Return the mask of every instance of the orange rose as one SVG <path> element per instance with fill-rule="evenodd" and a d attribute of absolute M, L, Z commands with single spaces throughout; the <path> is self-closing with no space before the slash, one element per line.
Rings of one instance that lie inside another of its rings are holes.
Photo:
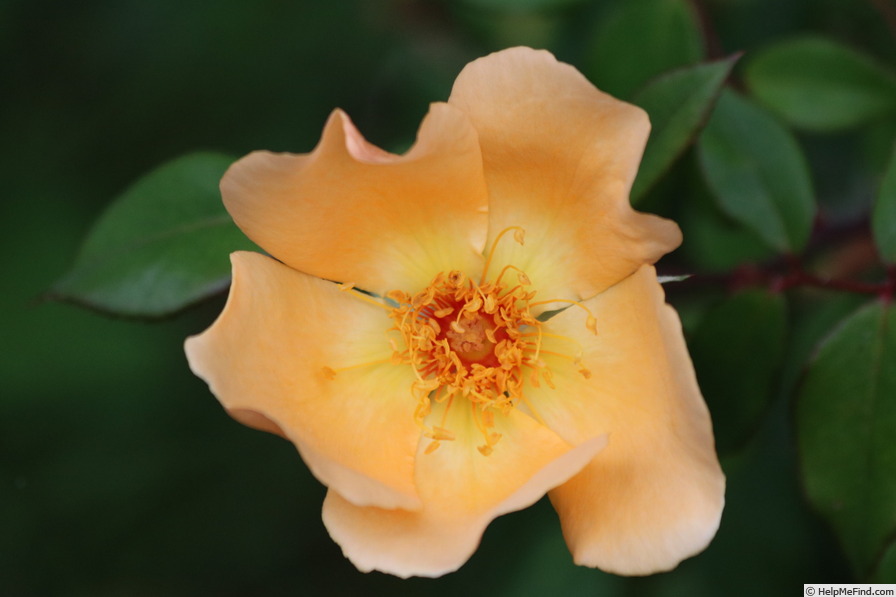
<path fill-rule="evenodd" d="M 487 524 L 498 515 L 528 506 L 549 492 L 576 562 L 622 574 L 645 574 L 669 569 L 705 547 L 717 530 L 724 500 L 724 479 L 715 454 L 710 419 L 697 385 L 676 313 L 667 305 L 651 264 L 681 242 L 675 223 L 633 211 L 627 199 L 650 127 L 645 112 L 597 91 L 579 72 L 542 51 L 518 47 L 474 61 L 460 73 L 447 103 L 432 104 L 411 150 L 399 157 L 367 143 L 342 111 L 334 111 L 315 150 L 303 155 L 254 152 L 233 165 L 220 183 L 225 205 L 239 227 L 275 259 L 252 253 L 233 253 L 233 283 L 225 311 L 207 331 L 186 341 L 188 362 L 237 421 L 287 437 L 329 492 L 322 508 L 325 526 L 359 570 L 377 569 L 401 576 L 437 576 L 456 569 L 472 555 Z"/>

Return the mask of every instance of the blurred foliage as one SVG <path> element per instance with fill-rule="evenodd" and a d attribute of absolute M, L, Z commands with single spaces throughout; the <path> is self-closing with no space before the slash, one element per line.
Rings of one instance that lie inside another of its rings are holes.
<path fill-rule="evenodd" d="M 797 419 L 799 443 L 808 497 L 833 524 L 844 543 L 845 549 L 857 574 L 865 579 L 873 571 L 896 531 L 896 444 L 892 435 L 896 424 L 896 329 L 896 319 L 888 306 L 874 302 L 848 317 L 826 341 L 811 364 L 798 401 Z"/>
<path fill-rule="evenodd" d="M 259 250 L 239 230 L 222 207 L 218 182 L 234 157 L 208 153 L 196 153 L 178 159 L 144 177 L 130 188 L 107 210 L 96 224 L 69 273 L 53 286 L 51 294 L 54 298 L 82 303 L 87 306 L 119 315 L 152 317 L 166 315 L 197 301 L 219 293 L 230 285 L 229 254 L 236 250 Z"/>
<path fill-rule="evenodd" d="M 695 64 L 704 56 L 704 46 L 696 14 L 690 3 L 684 0 L 637 0 L 633 1 L 608 3 L 607 13 L 597 20 L 586 41 L 589 46 L 582 65 L 602 89 L 620 98 L 627 99 L 652 78 L 675 68 Z M 650 40 L 646 44 L 640 40 Z"/>
<path fill-rule="evenodd" d="M 476 594 L 665 595 L 790 595 L 802 582 L 896 582 L 894 426 L 896 207 L 894 145 L 896 130 L 896 6 L 885 0 L 404 0 L 177 2 L 9 0 L 0 4 L 3 94 L 0 170 L 10 199 L 2 203 L 4 291 L 0 415 L 0 593 L 14 595 Z M 323 491 L 285 441 L 235 425 L 185 364 L 182 339 L 205 328 L 221 309 L 227 251 L 248 243 L 227 224 L 180 247 L 151 241 L 178 228 L 165 214 L 195 226 L 227 219 L 212 190 L 226 160 L 211 155 L 241 155 L 255 149 L 302 152 L 312 149 L 330 110 L 342 106 L 371 141 L 394 151 L 408 147 L 429 102 L 447 98 L 454 76 L 470 60 L 512 43 L 546 47 L 584 72 L 597 86 L 645 107 L 656 128 L 635 190 L 639 208 L 675 218 L 685 231 L 684 247 L 661 262 L 660 273 L 696 275 L 665 285 L 669 300 L 681 313 L 702 387 L 711 408 L 728 482 L 727 504 L 719 534 L 706 552 L 665 574 L 631 580 L 573 566 L 548 503 L 500 518 L 489 527 L 479 551 L 463 569 L 442 579 L 401 581 L 384 575 L 357 573 L 327 536 L 319 517 Z M 55 283 L 56 294 L 122 315 L 159 316 L 207 297 L 210 301 L 153 326 L 38 301 Z M 147 270 L 155 267 L 149 286 L 114 285 Z M 91 261 L 104 252 L 117 271 Z"/>
<path fill-rule="evenodd" d="M 735 60 L 734 58 L 676 70 L 653 80 L 632 100 L 649 114 L 652 128 L 636 180 L 631 191 L 631 202 L 636 205 L 644 194 L 672 165 L 690 144 L 710 113 Z"/>
<path fill-rule="evenodd" d="M 863 54 L 841 44 L 822 38 L 807 37 L 791 39 L 768 47 L 756 55 L 745 74 L 746 81 L 752 93 L 794 126 L 810 131 L 829 132 L 850 128 L 888 116 L 892 116 L 896 110 L 896 75 Z"/>
<path fill-rule="evenodd" d="M 746 290 L 730 296 L 707 311 L 688 342 L 702 391 L 712 414 L 717 448 L 723 454 L 741 446 L 754 435 L 774 397 L 774 381 L 782 360 L 786 338 L 787 323 L 786 304 L 783 296 L 762 290 Z"/>
<path fill-rule="evenodd" d="M 881 182 L 872 217 L 872 225 L 876 243 L 880 250 L 881 256 L 886 263 L 892 266 L 896 265 L 896 227 L 892 224 L 896 219 L 896 145 L 894 149 Z"/>
<path fill-rule="evenodd" d="M 721 210 L 744 227 L 756 233 L 771 248 L 782 253 L 799 253 L 808 241 L 815 213 L 815 203 L 808 170 L 796 141 L 791 134 L 752 102 L 727 89 L 721 97 L 700 139 L 698 151 L 703 172 Z"/>

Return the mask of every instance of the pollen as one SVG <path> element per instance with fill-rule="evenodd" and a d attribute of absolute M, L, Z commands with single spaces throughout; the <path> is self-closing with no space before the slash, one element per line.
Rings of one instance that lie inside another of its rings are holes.
<path fill-rule="evenodd" d="M 479 452 L 490 454 L 501 435 L 494 431 L 494 411 L 506 412 L 522 400 L 524 380 L 523 364 L 528 355 L 536 350 L 522 333 L 536 330 L 541 324 L 529 310 L 525 285 L 521 283 L 511 286 L 500 281 L 478 284 L 459 271 L 439 273 L 428 287 L 413 296 L 392 292 L 389 297 L 402 299 L 389 315 L 407 350 L 402 353 L 405 361 L 414 368 L 418 381 L 411 390 L 418 403 L 417 416 L 425 436 L 433 439 L 426 452 L 434 451 L 442 441 L 453 441 L 455 434 L 441 426 L 427 426 L 423 420 L 430 412 L 429 404 L 434 401 L 446 403 L 445 414 L 448 408 L 469 408 L 483 439 Z"/>
<path fill-rule="evenodd" d="M 448 341 L 449 348 L 457 354 L 461 361 L 469 363 L 481 362 L 493 354 L 497 341 L 494 331 L 495 327 L 493 321 L 489 318 L 480 316 L 466 323 L 466 328 L 459 329 L 453 324 L 444 334 Z"/>

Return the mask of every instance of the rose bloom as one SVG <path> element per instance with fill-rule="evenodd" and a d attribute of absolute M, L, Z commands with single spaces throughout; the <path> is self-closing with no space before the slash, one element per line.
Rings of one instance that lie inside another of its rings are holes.
<path fill-rule="evenodd" d="M 274 258 L 244 251 L 232 254 L 233 282 L 225 309 L 209 329 L 185 342 L 190 366 L 238 422 L 287 437 L 327 490 L 322 516 L 329 533 L 359 570 L 435 577 L 460 567 L 475 550 L 488 523 L 497 516 L 529 506 L 547 493 L 559 516 L 565 538 L 577 564 L 635 576 L 666 570 L 705 548 L 717 530 L 724 501 L 724 479 L 715 452 L 710 418 L 698 387 L 676 313 L 667 304 L 651 263 L 681 243 L 675 223 L 631 210 L 628 196 L 650 128 L 645 112 L 596 90 L 579 72 L 545 52 L 516 47 L 472 62 L 461 72 L 446 103 L 432 103 L 410 151 L 398 156 L 367 143 L 343 111 L 332 112 L 317 148 L 304 155 L 255 152 L 235 163 L 220 182 L 224 203 L 238 226 Z"/>

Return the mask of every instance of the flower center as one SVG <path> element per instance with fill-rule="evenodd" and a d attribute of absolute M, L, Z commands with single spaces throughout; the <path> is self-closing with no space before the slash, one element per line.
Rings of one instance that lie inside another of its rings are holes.
<path fill-rule="evenodd" d="M 478 315 L 474 319 L 465 321 L 463 326 L 453 326 L 449 322 L 447 329 L 443 328 L 442 334 L 447 340 L 450 348 L 465 364 L 481 363 L 487 366 L 493 366 L 498 364 L 493 352 L 496 345 L 488 336 L 494 338 L 495 324 L 488 318 Z M 444 320 L 440 323 L 445 324 Z"/>
<path fill-rule="evenodd" d="M 512 265 L 506 265 L 493 280 L 486 281 L 495 247 L 506 232 L 513 230 L 516 241 L 523 244 L 522 228 L 510 227 L 501 232 L 493 242 L 478 283 L 459 271 L 439 272 L 427 288 L 413 295 L 396 289 L 386 294 L 388 305 L 357 291 L 351 284 L 341 284 L 340 288 L 365 301 L 384 308 L 394 324 L 388 331 L 393 353 L 388 360 L 343 367 L 347 369 L 385 362 L 412 367 L 415 377 L 410 391 L 416 400 L 415 419 L 430 440 L 426 453 L 436 450 L 442 441 L 454 439 L 454 433 L 446 427 L 447 414 L 452 407 L 459 408 L 465 402 L 484 441 L 478 448 L 483 455 L 489 455 L 502 435 L 495 431 L 495 413 L 504 414 L 521 405 L 536 419 L 544 423 L 525 395 L 524 384 L 538 389 L 542 383 L 553 389 L 552 372 L 540 355 L 549 354 L 567 359 L 587 378 L 590 374 L 580 363 L 580 348 L 572 355 L 542 349 L 542 341 L 545 335 L 577 344 L 576 340 L 543 332 L 541 322 L 531 312 L 532 307 L 560 302 L 576 305 L 588 313 L 586 327 L 596 333 L 595 320 L 590 311 L 577 300 L 559 299 L 532 302 L 535 292 L 528 289 L 530 281 L 523 271 Z M 440 423 L 434 425 L 431 416 L 433 402 L 444 405 Z M 324 375 L 331 380 L 341 369 L 324 367 Z M 516 283 L 508 282 L 504 277 L 516 279 Z M 401 339 L 392 336 L 397 331 Z"/>
<path fill-rule="evenodd" d="M 541 323 L 530 313 L 529 302 L 535 293 L 527 290 L 528 278 L 521 272 L 517 272 L 518 284 L 512 286 L 502 280 L 507 268 L 493 281 L 478 284 L 457 271 L 439 273 L 427 288 L 413 296 L 397 290 L 386 295 L 397 304 L 390 314 L 407 350 L 396 350 L 395 359 L 411 364 L 417 377 L 412 391 L 418 402 L 416 418 L 432 441 L 429 449 L 435 449 L 441 440 L 452 439 L 453 434 L 442 426 L 424 424 L 424 419 L 430 414 L 433 401 L 440 403 L 447 401 L 445 414 L 456 398 L 464 398 L 471 404 L 473 417 L 485 440 L 479 451 L 488 454 L 501 436 L 493 432 L 494 409 L 505 413 L 519 402 L 526 402 L 523 387 L 527 369 L 550 384 L 550 371 L 538 357 L 541 341 Z"/>

